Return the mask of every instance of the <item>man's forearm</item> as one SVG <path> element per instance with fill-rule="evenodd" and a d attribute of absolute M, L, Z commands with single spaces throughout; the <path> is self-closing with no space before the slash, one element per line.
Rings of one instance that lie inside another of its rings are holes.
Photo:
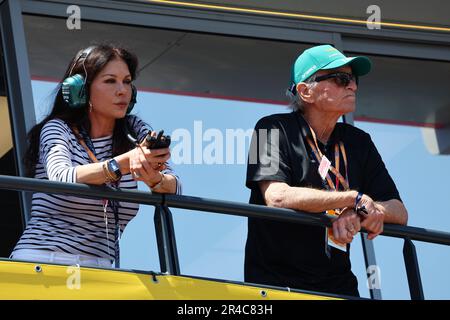
<path fill-rule="evenodd" d="M 263 187 L 264 197 L 268 206 L 276 207 L 289 208 L 302 211 L 311 212 L 322 212 L 331 209 L 349 207 L 353 207 L 357 193 L 356 191 L 332 192 L 302 187 L 291 187 L 283 183 L 275 183 L 277 184 L 272 184 L 266 188 Z"/>
<path fill-rule="evenodd" d="M 402 202 L 396 199 L 393 199 L 388 201 L 382 202 L 376 202 L 376 206 L 383 212 L 384 216 L 384 223 L 388 223 L 406 225 L 408 220 L 408 214 L 406 209 Z"/>

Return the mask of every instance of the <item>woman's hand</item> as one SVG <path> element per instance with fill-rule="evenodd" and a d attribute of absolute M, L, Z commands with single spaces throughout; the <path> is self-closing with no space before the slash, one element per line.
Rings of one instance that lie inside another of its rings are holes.
<path fill-rule="evenodd" d="M 143 146 L 139 146 L 134 149 L 130 157 L 130 172 L 136 181 L 142 181 L 150 187 L 152 187 L 159 183 L 162 179 L 162 175 L 160 172 L 166 169 L 166 163 L 170 158 L 170 152 L 169 148 L 156 149 L 150 150 Z"/>

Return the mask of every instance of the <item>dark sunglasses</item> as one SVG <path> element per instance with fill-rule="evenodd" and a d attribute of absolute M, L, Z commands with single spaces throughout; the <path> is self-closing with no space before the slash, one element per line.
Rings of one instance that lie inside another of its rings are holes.
<path fill-rule="evenodd" d="M 346 87 L 347 86 L 348 86 L 351 81 L 355 81 L 355 82 L 358 86 L 358 76 L 348 73 L 342 72 L 338 72 L 336 73 L 326 74 L 326 75 L 315 77 L 314 81 L 318 82 L 323 81 L 329 79 L 334 79 L 337 85 Z"/>

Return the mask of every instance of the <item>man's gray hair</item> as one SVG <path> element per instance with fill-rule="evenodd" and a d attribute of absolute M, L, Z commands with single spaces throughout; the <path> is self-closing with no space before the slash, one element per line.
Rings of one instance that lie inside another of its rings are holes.
<path fill-rule="evenodd" d="M 302 115 L 304 112 L 304 106 L 303 101 L 299 96 L 295 95 L 296 96 L 292 95 L 294 96 L 290 97 L 291 100 L 289 106 L 293 111 L 299 111 Z"/>
<path fill-rule="evenodd" d="M 290 100 L 289 108 L 290 108 L 294 111 L 298 111 L 303 114 L 305 106 L 304 102 L 301 97 L 295 89 L 295 94 L 291 93 L 293 92 L 287 89 L 286 94 Z M 316 83 L 314 82 L 315 78 L 314 75 L 304 80 L 306 81 L 302 81 L 309 87 L 307 88 L 312 88 Z"/>

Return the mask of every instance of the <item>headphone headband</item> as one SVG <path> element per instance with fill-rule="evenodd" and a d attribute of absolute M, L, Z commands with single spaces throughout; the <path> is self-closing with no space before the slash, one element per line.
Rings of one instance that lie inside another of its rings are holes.
<path fill-rule="evenodd" d="M 78 56 L 74 62 L 71 68 L 68 76 L 70 77 L 72 74 L 73 69 L 75 66 L 80 60 L 81 59 L 83 59 L 83 66 L 85 61 L 89 55 L 97 46 L 90 46 L 86 48 L 78 55 Z"/>
<path fill-rule="evenodd" d="M 84 59 L 98 46 L 90 46 L 88 47 L 82 51 L 79 58 L 84 58 Z"/>

